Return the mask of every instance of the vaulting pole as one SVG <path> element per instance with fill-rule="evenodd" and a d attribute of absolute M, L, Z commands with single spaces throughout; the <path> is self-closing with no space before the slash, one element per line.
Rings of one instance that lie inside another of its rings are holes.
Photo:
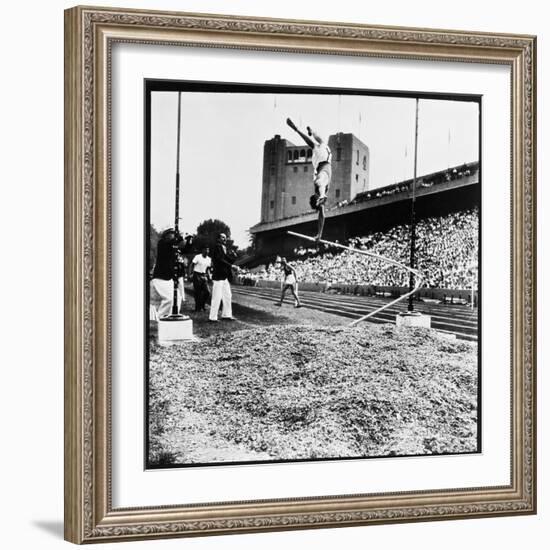
<path fill-rule="evenodd" d="M 349 251 L 358 254 L 378 259 L 395 266 L 401 268 L 410 272 L 414 271 L 416 278 L 416 285 L 405 294 L 357 319 L 348 324 L 354 326 L 361 322 L 366 320 L 384 310 L 397 304 L 416 292 L 421 286 L 423 281 L 423 277 L 422 273 L 407 266 L 397 261 L 375 253 L 328 241 L 322 239 L 318 241 L 312 237 L 291 231 L 287 231 L 288 234 L 313 242 L 320 242 L 327 245 Z"/>

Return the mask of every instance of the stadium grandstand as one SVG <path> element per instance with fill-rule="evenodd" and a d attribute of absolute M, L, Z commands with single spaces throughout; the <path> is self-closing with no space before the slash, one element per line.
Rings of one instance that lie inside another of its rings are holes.
<path fill-rule="evenodd" d="M 440 216 L 426 217 L 416 224 L 417 246 L 417 266 L 425 276 L 425 287 L 455 290 L 471 288 L 473 278 L 477 276 L 479 213 L 477 208 Z M 299 281 L 317 283 L 358 285 L 365 284 L 387 287 L 406 287 L 408 283 L 408 274 L 394 266 L 376 259 L 332 248 L 306 248 L 300 245 L 287 256 L 292 259 Z M 383 231 L 376 231 L 349 239 L 342 244 L 391 258 L 407 265 L 409 258 L 409 242 L 410 226 L 406 224 L 397 224 Z M 273 261 L 247 273 L 248 283 L 259 280 L 278 281 L 281 275 L 279 266 Z"/>
<path fill-rule="evenodd" d="M 335 203 L 327 210 L 324 237 L 327 241 L 350 242 L 354 238 L 362 238 L 375 233 L 384 233 L 409 221 L 410 215 L 413 180 L 404 180 L 395 184 L 358 193 L 353 198 Z M 479 162 L 471 162 L 440 171 L 417 177 L 415 192 L 416 218 L 421 225 L 423 220 L 442 218 L 456 213 L 478 211 L 481 199 L 480 189 Z M 272 262 L 278 254 L 293 257 L 294 251 L 305 243 L 287 233 L 289 231 L 309 235 L 315 235 L 317 214 L 309 209 L 308 204 L 303 204 L 301 213 L 287 217 L 282 217 L 260 222 L 249 229 L 255 241 L 255 252 L 242 260 L 241 267 L 252 268 Z"/>

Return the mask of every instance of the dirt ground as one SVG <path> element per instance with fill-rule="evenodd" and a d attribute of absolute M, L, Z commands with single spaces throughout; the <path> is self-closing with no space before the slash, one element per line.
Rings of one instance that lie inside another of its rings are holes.
<path fill-rule="evenodd" d="M 342 318 L 286 306 L 272 314 L 270 303 L 259 309 L 240 302 L 233 310 L 239 321 L 208 324 L 206 313 L 192 314 L 199 340 L 172 347 L 159 347 L 152 336 L 150 345 L 149 464 L 153 466 L 353 457 L 373 457 L 475 452 L 477 448 L 477 348 L 475 344 L 445 337 L 435 331 L 419 329 L 398 329 L 394 326 L 363 324 L 352 329 L 342 326 Z"/>

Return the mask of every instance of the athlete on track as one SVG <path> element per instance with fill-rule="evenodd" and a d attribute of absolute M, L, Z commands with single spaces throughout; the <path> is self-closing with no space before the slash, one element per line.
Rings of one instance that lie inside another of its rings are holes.
<path fill-rule="evenodd" d="M 297 289 L 297 282 L 296 271 L 286 260 L 283 256 L 281 259 L 281 269 L 283 273 L 283 277 L 281 294 L 280 301 L 275 304 L 281 307 L 287 290 L 288 289 L 290 290 L 295 300 L 294 308 L 295 306 L 297 308 L 302 307 L 298 296 Z"/>

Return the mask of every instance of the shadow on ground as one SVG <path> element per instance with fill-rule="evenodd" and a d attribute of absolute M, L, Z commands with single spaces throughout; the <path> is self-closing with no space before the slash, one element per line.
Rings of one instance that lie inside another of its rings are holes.
<path fill-rule="evenodd" d="M 63 521 L 57 520 L 36 520 L 38 521 L 33 521 L 33 525 L 45 532 L 59 539 L 63 539 L 64 535 L 64 526 Z"/>

